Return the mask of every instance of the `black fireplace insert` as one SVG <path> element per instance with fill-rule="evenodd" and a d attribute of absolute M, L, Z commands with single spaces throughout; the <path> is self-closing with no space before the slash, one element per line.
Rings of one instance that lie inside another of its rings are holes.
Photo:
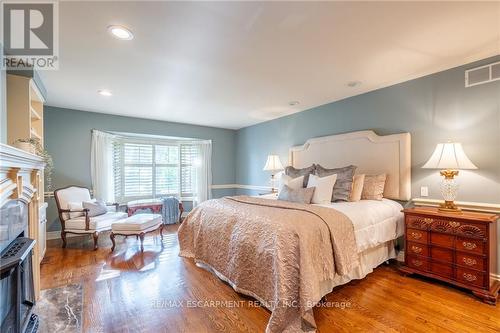
<path fill-rule="evenodd" d="M 3 333 L 25 333 L 36 332 L 38 325 L 38 317 L 31 312 L 35 303 L 32 270 L 32 250 L 36 241 L 26 237 L 28 233 L 28 209 L 26 204 L 19 200 L 11 200 L 0 208 L 0 313 L 0 331 Z"/>

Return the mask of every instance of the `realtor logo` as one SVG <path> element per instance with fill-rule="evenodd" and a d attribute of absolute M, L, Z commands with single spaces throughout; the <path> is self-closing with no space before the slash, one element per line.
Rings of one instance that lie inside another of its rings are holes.
<path fill-rule="evenodd" d="M 26 69 L 49 70 L 58 68 L 58 4 L 54 1 L 27 2 L 15 1 L 2 1 L 1 9 L 2 25 L 2 37 L 1 41 L 4 49 L 4 57 L 2 60 L 2 69 L 14 69 L 19 70 Z"/>

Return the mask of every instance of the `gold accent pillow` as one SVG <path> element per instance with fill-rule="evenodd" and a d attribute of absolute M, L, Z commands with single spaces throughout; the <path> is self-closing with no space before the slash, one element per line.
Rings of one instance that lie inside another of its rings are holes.
<path fill-rule="evenodd" d="M 358 175 L 354 175 L 353 180 L 352 188 L 349 199 L 350 202 L 356 202 L 361 200 L 363 189 L 365 177 L 365 174 L 356 174 Z"/>
<path fill-rule="evenodd" d="M 361 199 L 368 200 L 382 200 L 385 186 L 386 178 L 386 174 L 382 174 L 378 175 L 365 175 L 364 183 L 362 192 Z"/>

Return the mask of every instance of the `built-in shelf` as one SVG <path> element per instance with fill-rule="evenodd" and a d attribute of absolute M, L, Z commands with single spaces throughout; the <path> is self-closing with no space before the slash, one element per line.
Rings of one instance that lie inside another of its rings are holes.
<path fill-rule="evenodd" d="M 31 119 L 37 121 L 35 120 L 40 120 L 42 119 L 39 113 L 31 106 L 30 108 L 31 114 Z"/>
<path fill-rule="evenodd" d="M 31 129 L 31 137 L 33 137 L 40 140 L 41 142 L 42 138 L 32 127 Z"/>

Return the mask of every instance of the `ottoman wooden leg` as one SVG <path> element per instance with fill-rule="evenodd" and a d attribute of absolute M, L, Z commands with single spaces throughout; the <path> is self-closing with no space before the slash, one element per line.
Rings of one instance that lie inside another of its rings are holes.
<path fill-rule="evenodd" d="M 164 227 L 163 223 L 160 227 L 159 231 L 161 238 L 162 241 L 163 239 L 163 225 Z"/>
<path fill-rule="evenodd" d="M 115 236 L 113 232 L 112 233 L 111 231 L 110 238 L 112 242 L 111 252 L 113 252 L 115 247 Z"/>
<path fill-rule="evenodd" d="M 141 252 L 145 251 L 144 250 L 143 244 L 144 240 L 144 235 L 145 235 L 144 233 L 140 233 L 139 238 L 140 238 L 141 248 Z"/>

